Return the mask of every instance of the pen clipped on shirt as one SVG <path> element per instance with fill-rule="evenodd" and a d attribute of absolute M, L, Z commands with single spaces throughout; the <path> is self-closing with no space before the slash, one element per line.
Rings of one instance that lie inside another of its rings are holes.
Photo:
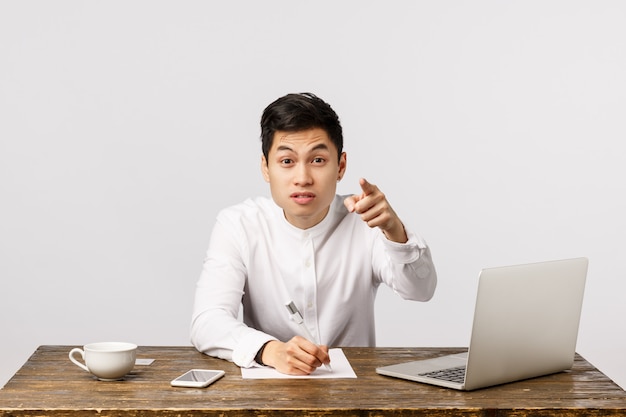
<path fill-rule="evenodd" d="M 290 318 L 300 326 L 304 333 L 304 336 L 310 341 L 317 344 L 315 336 L 314 338 L 305 324 L 303 317 L 293 301 L 288 303 L 287 302 L 286 307 L 290 314 Z M 332 372 L 332 369 L 329 364 L 324 364 L 324 367 L 330 372 Z"/>

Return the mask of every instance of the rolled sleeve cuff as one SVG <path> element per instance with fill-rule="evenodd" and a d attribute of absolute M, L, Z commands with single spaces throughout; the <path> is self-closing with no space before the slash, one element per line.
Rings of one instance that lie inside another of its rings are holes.
<path fill-rule="evenodd" d="M 411 231 L 407 231 L 408 241 L 405 243 L 399 243 L 391 241 L 382 236 L 383 241 L 391 261 L 397 264 L 408 264 L 416 262 L 421 257 L 422 253 L 428 250 L 428 247 L 425 241 L 419 236 Z"/>
<path fill-rule="evenodd" d="M 262 332 L 255 331 L 243 338 L 233 352 L 232 358 L 234 363 L 239 366 L 246 368 L 258 366 L 255 360 L 256 355 L 263 345 L 268 342 L 277 339 Z"/>

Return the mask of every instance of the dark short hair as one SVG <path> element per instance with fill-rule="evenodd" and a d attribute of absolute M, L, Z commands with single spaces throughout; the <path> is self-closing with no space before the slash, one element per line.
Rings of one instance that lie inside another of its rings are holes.
<path fill-rule="evenodd" d="M 311 93 L 301 93 L 297 94 L 289 94 L 279 98 L 266 107 L 261 118 L 261 129 L 262 151 L 267 160 L 276 131 L 296 132 L 313 128 L 320 128 L 324 130 L 337 148 L 339 159 L 343 149 L 343 137 L 341 124 L 338 116 L 329 104 Z"/>

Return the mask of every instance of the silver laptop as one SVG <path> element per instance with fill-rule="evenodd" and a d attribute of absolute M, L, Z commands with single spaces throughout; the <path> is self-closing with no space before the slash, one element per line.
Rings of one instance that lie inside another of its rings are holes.
<path fill-rule="evenodd" d="M 571 368 L 573 364 L 588 264 L 587 257 L 521 265 L 484 269 L 480 272 L 471 338 L 468 351 L 463 353 L 381 367 L 375 370 L 379 374 L 461 390 L 472 390 L 558 372 Z"/>

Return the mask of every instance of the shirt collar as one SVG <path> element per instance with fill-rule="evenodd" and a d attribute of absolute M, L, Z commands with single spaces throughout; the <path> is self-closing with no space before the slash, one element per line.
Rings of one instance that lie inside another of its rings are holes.
<path fill-rule="evenodd" d="M 293 234 L 300 237 L 315 237 L 323 234 L 330 228 L 338 214 L 337 207 L 338 202 L 341 202 L 341 198 L 335 197 L 331 203 L 329 210 L 325 217 L 316 225 L 307 229 L 301 229 L 289 223 L 285 217 L 283 210 L 274 202 L 274 205 L 276 209 L 276 213 L 284 227 Z"/>

